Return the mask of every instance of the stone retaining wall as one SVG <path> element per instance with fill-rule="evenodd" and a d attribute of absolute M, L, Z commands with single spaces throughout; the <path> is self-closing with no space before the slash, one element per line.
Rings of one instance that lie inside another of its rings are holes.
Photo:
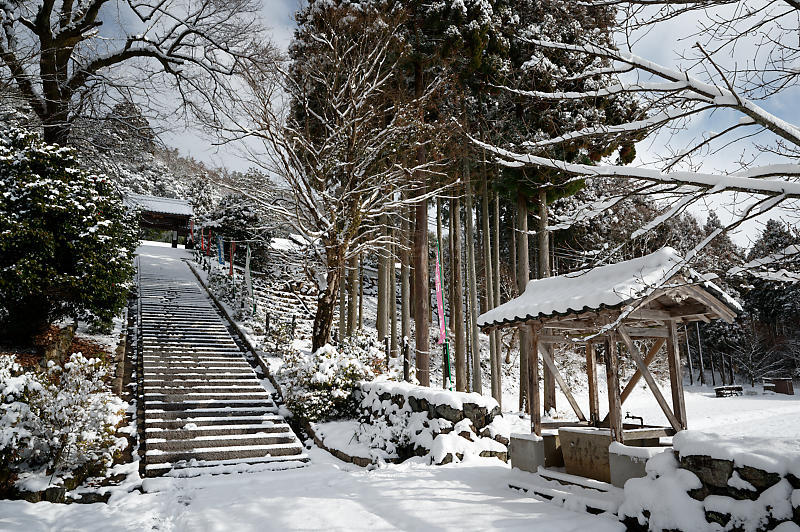
<path fill-rule="evenodd" d="M 695 486 L 681 492 L 686 501 L 698 501 L 698 519 L 711 526 L 721 525 L 722 530 L 743 531 L 771 531 L 786 521 L 800 526 L 800 454 L 796 450 L 796 444 L 775 439 L 737 438 L 726 439 L 718 436 L 685 431 L 675 436 L 673 453 L 677 462 L 675 471 L 692 480 L 683 485 Z M 642 523 L 635 517 L 620 515 L 628 530 L 641 531 L 659 527 L 652 522 L 654 512 L 663 510 L 657 502 L 655 506 L 646 507 L 642 513 L 648 522 Z M 660 492 L 649 500 L 666 501 L 675 499 L 674 494 Z M 626 489 L 626 497 L 635 497 L 643 484 L 637 484 Z M 658 476 L 648 465 L 648 478 L 655 483 Z M 679 482 L 664 485 L 676 490 Z"/>
<path fill-rule="evenodd" d="M 443 464 L 462 459 L 465 452 L 473 452 L 485 457 L 495 457 L 507 462 L 509 438 L 501 428 L 501 411 L 495 400 L 476 394 L 462 393 L 411 385 L 407 383 L 373 381 L 361 384 L 361 410 L 362 420 L 373 425 L 386 424 L 409 438 L 409 442 L 400 453 L 402 459 L 412 456 L 423 456 L 431 453 L 436 454 L 434 440 L 441 435 L 456 434 L 471 444 L 465 449 L 462 442 L 451 440 L 449 444 L 443 444 L 445 449 L 433 457 L 433 463 Z"/>

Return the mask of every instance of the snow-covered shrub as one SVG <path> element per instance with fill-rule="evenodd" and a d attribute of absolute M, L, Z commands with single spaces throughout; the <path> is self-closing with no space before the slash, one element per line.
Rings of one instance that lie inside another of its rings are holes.
<path fill-rule="evenodd" d="M 284 363 L 278 373 L 278 378 L 281 382 L 287 406 L 298 419 L 315 422 L 347 417 L 356 417 L 359 403 L 354 395 L 360 381 L 373 379 L 375 374 L 372 368 L 380 362 L 372 358 L 372 352 L 354 346 L 344 347 L 340 350 L 330 345 L 325 345 L 309 356 L 306 352 L 290 351 L 284 358 Z"/>
<path fill-rule="evenodd" d="M 72 149 L 44 144 L 36 134 L 15 128 L 0 129 L 0 263 L 0 335 L 26 340 L 56 318 L 80 315 L 96 323 L 109 323 L 127 301 L 125 287 L 133 273 L 132 257 L 136 244 L 136 221 L 126 213 L 119 196 L 105 177 L 89 174 L 80 170 Z"/>
<path fill-rule="evenodd" d="M 270 329 L 266 332 L 263 344 L 264 349 L 273 355 L 283 357 L 292 351 L 292 324 L 291 319 L 287 319 L 279 317 L 272 317 L 270 324 Z"/>
<path fill-rule="evenodd" d="M 47 370 L 39 372 L 24 372 L 11 356 L 0 356 L 0 491 L 7 488 L 20 475 L 38 473 L 60 477 L 71 476 L 76 480 L 91 474 L 99 473 L 111 464 L 115 454 L 123 448 L 126 440 L 115 437 L 115 427 L 123 420 L 124 404 L 120 399 L 108 391 L 104 381 L 108 366 L 99 359 L 87 359 L 80 353 L 74 353 L 63 368 L 51 361 Z"/>

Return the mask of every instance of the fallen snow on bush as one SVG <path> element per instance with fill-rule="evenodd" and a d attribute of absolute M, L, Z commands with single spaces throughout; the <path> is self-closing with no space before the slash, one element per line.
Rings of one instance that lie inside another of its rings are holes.
<path fill-rule="evenodd" d="M 356 417 L 358 403 L 352 394 L 361 381 L 373 378 L 371 353 L 357 350 L 340 350 L 330 345 L 325 345 L 309 356 L 304 351 L 291 351 L 287 353 L 277 376 L 282 386 L 284 398 L 288 407 L 294 415 L 309 422 L 330 420 L 347 417 Z"/>
<path fill-rule="evenodd" d="M 125 406 L 121 399 L 108 391 L 103 380 L 106 375 L 106 365 L 99 359 L 87 359 L 80 353 L 74 353 L 63 368 L 51 361 L 46 371 L 25 373 L 12 356 L 0 356 L 0 478 L 8 482 L 16 480 L 19 488 L 31 491 L 37 491 L 71 476 L 74 471 L 83 468 L 86 474 L 97 474 L 112 464 L 114 454 L 127 445 L 126 439 L 115 437 L 115 428 L 123 418 Z"/>

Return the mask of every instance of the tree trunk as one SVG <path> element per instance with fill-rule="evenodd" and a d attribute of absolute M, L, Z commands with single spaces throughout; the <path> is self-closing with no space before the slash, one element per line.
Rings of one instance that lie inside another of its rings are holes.
<path fill-rule="evenodd" d="M 495 283 L 494 296 L 495 298 L 493 307 L 498 307 L 501 303 L 501 293 L 500 295 L 501 281 L 499 256 L 500 240 L 500 198 L 499 193 L 495 193 L 494 216 L 494 231 L 493 235 L 494 239 L 493 252 L 493 270 Z M 501 391 L 500 396 L 502 400 L 502 387 L 503 365 L 502 348 L 501 333 L 498 329 L 493 332 L 495 338 L 495 342 L 497 354 L 497 363 L 499 370 L 498 375 L 499 379 L 498 383 Z"/>
<path fill-rule="evenodd" d="M 410 225 L 409 221 L 410 215 L 410 210 L 408 214 L 403 216 L 401 228 L 402 237 L 401 244 L 401 333 L 404 340 L 410 337 L 410 265 L 409 267 L 411 254 L 409 250 L 412 239 L 410 234 Z"/>
<path fill-rule="evenodd" d="M 312 332 L 312 353 L 329 342 L 334 316 L 341 282 L 341 272 L 344 259 L 344 250 L 340 248 L 327 248 L 326 252 L 327 270 L 325 287 L 319 292 L 317 303 L 317 311 L 315 315 Z"/>
<path fill-rule="evenodd" d="M 415 223 L 413 249 L 414 285 L 414 312 L 416 344 L 416 364 L 417 378 L 422 386 L 430 386 L 429 364 L 430 366 L 429 315 L 429 294 L 428 249 L 428 236 L 427 232 L 428 220 L 427 201 L 420 198 L 415 207 Z M 418 196 L 423 196 L 425 192 L 425 185 L 421 182 L 417 191 Z"/>
<path fill-rule="evenodd" d="M 442 293 L 442 313 L 446 305 L 445 294 L 445 285 L 443 284 L 444 276 L 444 262 L 441 248 L 443 228 L 442 228 L 441 205 L 441 200 L 438 195 L 435 202 L 436 208 L 436 223 L 437 235 L 436 252 L 439 263 L 440 288 Z M 444 348 L 442 354 L 442 387 L 447 390 L 448 382 L 448 362 L 444 354 Z M 447 333 L 445 330 L 445 342 Z"/>
<path fill-rule="evenodd" d="M 470 344 L 472 357 L 472 392 L 482 393 L 482 373 L 480 363 L 480 347 L 478 339 L 477 321 L 478 305 L 476 275 L 473 214 L 472 209 L 473 205 L 468 158 L 464 158 L 465 187 L 466 193 L 465 206 L 466 228 L 467 276 L 468 285 L 469 325 Z"/>
<path fill-rule="evenodd" d="M 364 290 L 364 276 L 363 257 L 363 253 L 359 253 L 358 260 L 359 293 L 358 310 L 358 327 L 359 331 L 363 330 L 363 312 Z"/>
<path fill-rule="evenodd" d="M 549 237 L 549 233 L 547 229 L 548 213 L 547 200 L 547 191 L 541 188 L 538 195 L 539 217 L 537 228 L 538 251 L 539 263 L 539 278 L 546 278 L 551 275 L 550 262 Z M 556 400 L 555 379 L 549 367 L 546 365 L 543 366 L 543 393 L 544 397 L 543 403 L 544 411 L 549 412 L 556 408 Z"/>
<path fill-rule="evenodd" d="M 386 244 L 381 244 L 378 249 L 377 256 L 378 281 L 377 298 L 377 307 L 376 326 L 378 339 L 381 343 L 388 332 L 388 287 L 387 248 Z M 386 233 L 386 214 L 381 215 L 381 232 L 385 237 Z"/>
<path fill-rule="evenodd" d="M 452 315 L 455 331 L 455 378 L 457 391 L 466 391 L 467 385 L 466 356 L 466 341 L 463 296 L 461 227 L 460 202 L 459 197 L 451 199 L 451 210 L 453 214 L 453 222 L 451 228 L 451 237 L 453 241 L 453 248 L 451 282 L 453 286 L 454 295 L 451 303 Z"/>
<path fill-rule="evenodd" d="M 528 233 L 528 217 L 527 200 L 522 194 L 518 192 L 517 203 L 517 213 L 518 217 L 515 241 L 517 253 L 517 290 L 520 295 L 524 292 L 529 276 Z M 520 388 L 519 405 L 520 411 L 526 411 L 528 402 L 527 398 L 528 392 L 527 382 L 528 378 L 528 366 L 530 343 L 528 327 L 524 325 L 519 327 L 520 361 Z"/>
<path fill-rule="evenodd" d="M 348 337 L 355 334 L 358 324 L 358 296 L 359 290 L 358 261 L 357 257 L 352 257 L 349 262 L 348 273 L 349 282 L 348 280 L 349 287 L 347 330 Z"/>
<path fill-rule="evenodd" d="M 392 229 L 392 244 L 390 248 L 389 267 L 390 267 L 389 274 L 388 307 L 390 318 L 390 351 L 392 357 L 398 357 L 398 327 L 396 293 L 397 280 L 396 269 L 396 247 L 394 236 L 395 231 Z"/>
<path fill-rule="evenodd" d="M 342 261 L 342 270 L 340 276 L 341 281 L 340 282 L 341 286 L 339 292 L 339 307 L 338 330 L 338 341 L 340 345 L 346 336 L 346 318 L 347 314 L 346 312 L 347 308 L 346 301 L 346 274 L 345 261 Z"/>
<path fill-rule="evenodd" d="M 494 274 L 492 262 L 492 243 L 489 219 L 489 199 L 488 180 L 484 162 L 483 166 L 482 201 L 482 223 L 485 276 L 484 276 L 486 299 L 486 312 L 494 307 L 495 300 L 494 291 Z M 496 342 L 497 338 L 493 331 L 489 334 L 490 348 L 491 388 L 492 397 L 499 402 L 501 401 L 500 379 L 499 374 L 500 369 L 498 365 L 499 358 L 498 353 L 498 346 Z"/>

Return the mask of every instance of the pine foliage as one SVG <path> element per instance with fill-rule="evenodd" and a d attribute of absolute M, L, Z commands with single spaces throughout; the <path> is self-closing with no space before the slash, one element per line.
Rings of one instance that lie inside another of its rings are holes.
<path fill-rule="evenodd" d="M 72 150 L 43 143 L 36 134 L 10 127 L 0 134 L 0 291 L 0 333 L 19 338 L 31 335 L 51 321 L 64 317 L 84 317 L 96 323 L 109 323 L 125 304 L 127 287 L 133 275 L 132 259 L 136 244 L 136 222 L 125 211 L 107 178 L 81 171 Z"/>

